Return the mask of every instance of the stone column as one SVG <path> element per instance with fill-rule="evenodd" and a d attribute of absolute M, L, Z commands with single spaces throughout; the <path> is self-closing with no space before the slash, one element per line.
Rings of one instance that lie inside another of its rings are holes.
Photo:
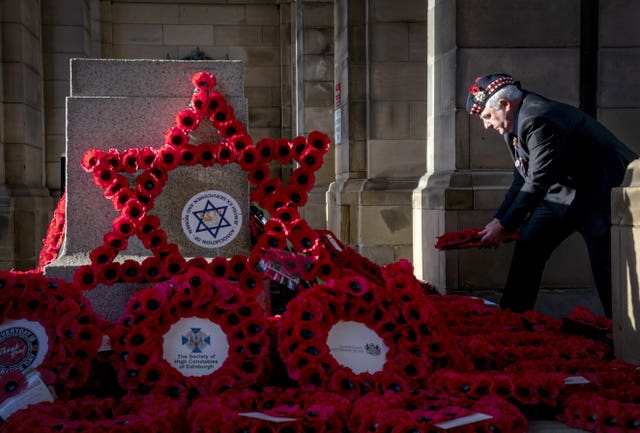
<path fill-rule="evenodd" d="M 494 72 L 507 72 L 520 80 L 525 88 L 573 105 L 579 105 L 580 73 L 580 0 L 575 0 L 542 6 L 524 0 L 495 2 L 489 9 L 483 1 L 428 0 L 428 83 L 426 160 L 427 170 L 413 194 L 414 236 L 414 263 L 418 276 L 431 281 L 439 291 L 501 289 L 506 278 L 512 246 L 508 244 L 494 250 L 467 250 L 440 252 L 433 247 L 437 234 L 482 226 L 488 222 L 501 202 L 512 177 L 512 163 L 502 138 L 492 131 L 484 131 L 478 118 L 471 118 L 465 111 L 467 89 L 475 77 Z M 582 240 L 576 235 L 562 245 L 551 258 L 543 277 L 543 286 L 558 288 L 593 287 L 591 274 L 582 270 L 590 266 Z"/>
<path fill-rule="evenodd" d="M 300 62 L 298 66 L 298 93 L 301 104 L 298 108 L 299 121 L 294 135 L 307 135 L 315 129 L 334 137 L 334 70 L 333 66 L 334 54 L 333 26 L 334 22 L 334 5 L 332 1 L 301 1 L 300 20 L 297 24 L 297 32 L 300 37 L 298 46 Z M 315 173 L 316 181 L 306 205 L 301 209 L 301 214 L 314 228 L 323 229 L 327 227 L 326 193 L 330 184 L 334 180 L 335 162 L 335 138 L 331 143 L 331 148 L 324 156 L 324 165 Z"/>
<path fill-rule="evenodd" d="M 61 158 L 65 151 L 65 100 L 69 93 L 69 59 L 91 56 L 91 12 L 89 0 L 67 0 L 63 2 L 52 0 L 42 0 L 42 21 L 43 43 L 44 75 L 45 142 L 46 146 L 46 184 L 56 197 L 59 197 L 62 189 L 61 180 Z"/>
<path fill-rule="evenodd" d="M 35 265 L 50 218 L 52 201 L 44 180 L 43 97 L 42 80 L 43 74 L 40 0 L 29 0 L 18 2 L 3 0 L 0 4 L 0 15 L 2 31 L 2 81 L 3 85 L 2 100 L 2 139 L 0 164 L 0 268 L 32 269 Z"/>
<path fill-rule="evenodd" d="M 638 259 L 640 248 L 640 160 L 636 160 L 630 164 L 627 174 L 622 186 L 612 191 L 612 288 L 614 348 L 616 358 L 636 364 L 640 363 L 640 281 L 638 277 L 640 270 Z"/>
<path fill-rule="evenodd" d="M 334 21 L 334 38 L 335 124 L 335 181 L 329 186 L 327 210 L 328 227 L 344 242 L 352 245 L 357 242 L 357 227 L 358 193 L 362 186 L 366 173 L 366 153 L 367 97 L 366 40 L 367 0 L 337 0 L 335 4 Z"/>
<path fill-rule="evenodd" d="M 394 1 L 368 1 L 336 4 L 336 88 L 340 93 L 336 97 L 336 125 L 340 121 L 342 142 L 337 145 L 336 165 L 337 169 L 336 180 L 330 191 L 331 198 L 341 211 L 340 235 L 366 256 L 379 263 L 387 263 L 412 256 L 411 194 L 425 168 L 423 156 L 416 158 L 416 154 L 421 154 L 426 133 L 426 71 L 425 67 L 426 43 L 425 2 L 421 0 L 405 1 L 400 9 Z M 359 158 L 365 158 L 362 166 Z"/>
<path fill-rule="evenodd" d="M 640 4 L 632 0 L 618 0 L 611 2 L 600 2 L 599 79 L 598 106 L 598 117 L 624 142 L 640 154 L 640 141 L 637 136 L 637 126 L 640 119 L 640 91 L 637 85 L 637 79 L 640 74 L 640 35 L 637 29 L 637 17 L 640 12 Z M 630 164 L 622 186 L 612 191 L 612 271 L 614 348 L 616 357 L 636 364 L 640 363 L 640 290 L 638 257 L 640 253 L 640 161 L 636 160 Z"/>

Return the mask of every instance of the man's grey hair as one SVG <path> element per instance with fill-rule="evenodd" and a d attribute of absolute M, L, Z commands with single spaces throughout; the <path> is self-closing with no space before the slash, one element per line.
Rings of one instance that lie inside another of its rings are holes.
<path fill-rule="evenodd" d="M 494 109 L 499 109 L 499 99 L 505 99 L 510 102 L 520 102 L 523 96 L 523 92 L 519 88 L 514 85 L 507 85 L 499 90 L 490 97 L 486 102 L 486 106 L 490 107 Z"/>

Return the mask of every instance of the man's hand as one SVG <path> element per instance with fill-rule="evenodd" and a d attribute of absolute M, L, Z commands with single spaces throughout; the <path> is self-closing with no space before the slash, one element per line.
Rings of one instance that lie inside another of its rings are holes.
<path fill-rule="evenodd" d="M 490 247 L 491 246 L 496 247 L 500 245 L 505 239 L 507 237 L 507 233 L 504 228 L 500 223 L 499 220 L 495 218 L 485 226 L 486 227 L 478 233 L 482 236 L 481 241 L 482 245 Z"/>

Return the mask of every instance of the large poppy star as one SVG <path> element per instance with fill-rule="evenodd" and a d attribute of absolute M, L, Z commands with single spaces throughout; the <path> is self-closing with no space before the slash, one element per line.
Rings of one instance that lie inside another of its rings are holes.
<path fill-rule="evenodd" d="M 103 236 L 102 253 L 92 255 L 92 259 L 102 255 L 107 259 L 101 264 L 92 262 L 93 267 L 79 271 L 76 280 L 95 278 L 93 282 L 80 284 L 85 288 L 103 282 L 113 283 L 115 276 L 109 278 L 106 273 L 112 274 L 116 267 L 99 269 L 114 261 L 115 255 L 127 248 L 129 236 L 136 235 L 153 255 L 135 266 L 130 263 L 117 269 L 121 280 L 129 282 L 160 281 L 172 275 L 183 273 L 196 264 L 186 261 L 177 247 L 167 250 L 169 240 L 158 219 L 149 215 L 153 210 L 155 199 L 162 191 L 168 179 L 168 173 L 181 166 L 200 165 L 204 167 L 237 163 L 247 174 L 248 183 L 253 185 L 249 196 L 257 205 L 270 211 L 274 219 L 283 221 L 285 229 L 300 218 L 298 208 L 304 205 L 315 180 L 314 173 L 320 166 L 329 141 L 327 136 L 314 130 L 308 138 L 301 136 L 293 140 L 265 138 L 254 144 L 244 125 L 236 118 L 232 107 L 221 93 L 215 90 L 216 78 L 207 72 L 199 72 L 190 78 L 195 87 L 188 108 L 177 111 L 174 124 L 165 131 L 164 144 L 157 148 L 147 147 L 105 151 L 92 149 L 85 153 L 82 164 L 86 171 L 92 173 L 94 183 L 104 190 L 118 214 L 112 221 L 113 231 Z M 207 270 L 214 275 L 221 272 L 241 282 L 250 291 L 255 283 L 253 278 L 241 278 L 237 268 L 241 263 L 244 267 L 257 262 L 244 257 L 242 261 L 234 260 L 222 267 L 222 261 L 213 261 L 207 265 Z M 272 178 L 269 165 L 274 159 L 286 165 L 296 158 L 302 166 L 293 171 L 288 187 L 280 179 Z M 217 137 L 210 137 L 212 141 L 196 145 L 189 143 L 189 133 L 199 128 L 204 120 L 209 120 L 218 133 Z M 293 240 L 297 247 L 307 254 L 317 245 L 314 234 L 307 230 L 296 232 Z M 119 171 L 135 176 L 130 185 L 129 177 L 122 176 Z M 277 248 L 286 247 L 278 235 Z M 104 256 L 104 249 L 110 250 L 109 256 Z M 268 237 L 262 245 L 269 246 Z M 318 270 L 326 269 L 321 265 Z"/>

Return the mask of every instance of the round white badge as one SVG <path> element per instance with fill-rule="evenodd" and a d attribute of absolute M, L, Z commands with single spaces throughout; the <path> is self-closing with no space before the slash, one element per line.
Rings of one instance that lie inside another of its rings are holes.
<path fill-rule="evenodd" d="M 185 376 L 206 376 L 220 368 L 228 356 L 229 345 L 227 337 L 218 324 L 202 318 L 192 317 L 181 319 L 171 326 L 170 330 L 163 336 L 163 356 L 166 361 Z"/>
<path fill-rule="evenodd" d="M 3 323 L 0 327 L 0 375 L 3 375 L 9 371 L 16 370 L 23 372 L 30 368 L 35 368 L 41 364 L 48 350 L 48 337 L 43 326 L 38 322 L 22 319 L 18 320 L 10 320 Z"/>
<path fill-rule="evenodd" d="M 242 224 L 242 214 L 241 209 L 235 199 L 225 192 L 214 190 L 209 190 L 198 193 L 187 202 L 182 211 L 182 225 L 185 235 L 195 244 L 204 248 L 219 248 L 231 242 L 238 234 Z"/>
<path fill-rule="evenodd" d="M 386 361 L 386 355 L 389 349 L 384 343 L 381 337 L 375 332 L 361 323 L 353 321 L 338 321 L 329 331 L 327 339 L 327 344 L 330 350 L 331 355 L 342 365 L 350 368 L 354 373 L 359 374 L 364 372 L 375 373 L 383 370 L 383 367 Z"/>

